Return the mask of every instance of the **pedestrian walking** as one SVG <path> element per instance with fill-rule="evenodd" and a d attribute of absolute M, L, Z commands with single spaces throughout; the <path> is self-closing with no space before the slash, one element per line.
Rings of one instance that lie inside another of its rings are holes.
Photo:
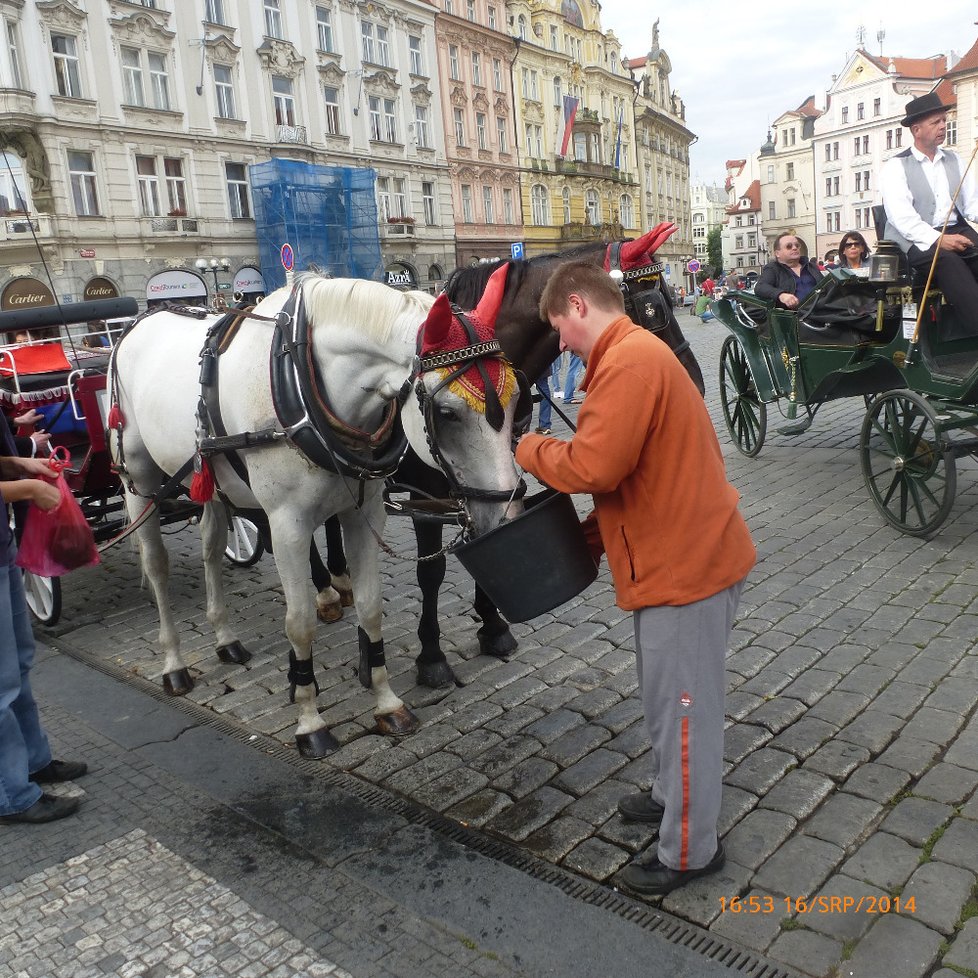
<path fill-rule="evenodd" d="M 561 349 L 570 349 L 588 365 L 583 383 L 587 396 L 578 416 L 578 430 L 569 442 L 530 433 L 519 441 L 515 458 L 521 466 L 558 491 L 592 493 L 595 508 L 584 527 L 595 555 L 606 552 L 620 607 L 633 613 L 639 683 L 655 771 L 651 791 L 621 798 L 618 809 L 625 819 L 659 824 L 658 847 L 626 867 L 618 878 L 624 887 L 643 896 L 661 895 L 724 866 L 725 853 L 716 833 L 722 792 L 725 656 L 741 589 L 757 555 L 738 507 L 738 492 L 727 482 L 721 450 L 702 397 L 668 346 L 627 318 L 618 286 L 605 272 L 583 263 L 568 263 L 555 270 L 540 299 L 541 314 L 559 332 Z"/>

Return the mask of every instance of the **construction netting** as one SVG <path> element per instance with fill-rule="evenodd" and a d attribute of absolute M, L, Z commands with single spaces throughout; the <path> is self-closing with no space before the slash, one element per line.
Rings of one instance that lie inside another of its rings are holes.
<path fill-rule="evenodd" d="M 352 168 L 315 165 L 295 160 L 274 159 L 249 167 L 262 275 L 269 290 L 285 285 L 285 269 L 282 263 L 282 247 L 287 244 L 292 248 L 295 272 L 311 269 L 339 277 L 381 280 L 383 271 L 375 194 L 375 171 L 370 168 Z"/>

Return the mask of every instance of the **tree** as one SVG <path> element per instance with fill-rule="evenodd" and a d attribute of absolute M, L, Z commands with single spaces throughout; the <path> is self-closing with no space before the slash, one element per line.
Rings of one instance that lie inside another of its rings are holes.
<path fill-rule="evenodd" d="M 717 225 L 709 229 L 707 237 L 707 264 L 712 267 L 714 276 L 721 274 L 723 270 L 723 264 L 721 234 L 722 230 L 720 226 Z"/>

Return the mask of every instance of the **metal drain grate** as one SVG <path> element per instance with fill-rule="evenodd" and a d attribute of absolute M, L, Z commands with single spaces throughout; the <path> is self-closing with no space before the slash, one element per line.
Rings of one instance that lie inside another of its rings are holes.
<path fill-rule="evenodd" d="M 75 648 L 61 638 L 49 636 L 46 642 L 58 651 L 183 712 L 202 725 L 215 729 L 228 738 L 256 748 L 329 785 L 343 790 L 368 805 L 380 808 L 439 834 L 470 849 L 557 888 L 571 898 L 608 911 L 641 928 L 724 966 L 748 978 L 804 978 L 798 972 L 762 959 L 754 952 L 721 939 L 697 926 L 633 900 L 619 892 L 555 866 L 507 842 L 487 836 L 345 772 L 327 766 L 322 761 L 303 758 L 295 750 L 187 699 L 171 697 L 157 684 L 130 672 L 87 651 Z"/>

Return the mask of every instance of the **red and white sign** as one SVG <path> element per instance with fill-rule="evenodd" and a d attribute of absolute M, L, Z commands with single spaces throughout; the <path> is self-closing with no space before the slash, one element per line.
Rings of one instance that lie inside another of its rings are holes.
<path fill-rule="evenodd" d="M 687 264 L 687 271 L 690 273 L 695 273 L 699 271 L 701 267 L 701 263 L 696 259 L 691 259 Z"/>
<path fill-rule="evenodd" d="M 292 271 L 294 267 L 294 252 L 289 242 L 282 245 L 280 253 L 281 263 L 284 269 L 288 272 Z"/>
<path fill-rule="evenodd" d="M 81 249 L 79 252 L 80 257 L 88 259 L 96 258 L 96 251 L 93 249 Z"/>
<path fill-rule="evenodd" d="M 234 277 L 233 288 L 235 292 L 249 293 L 266 292 L 265 285 L 262 275 L 259 270 L 251 266 L 244 266 L 237 271 Z"/>

